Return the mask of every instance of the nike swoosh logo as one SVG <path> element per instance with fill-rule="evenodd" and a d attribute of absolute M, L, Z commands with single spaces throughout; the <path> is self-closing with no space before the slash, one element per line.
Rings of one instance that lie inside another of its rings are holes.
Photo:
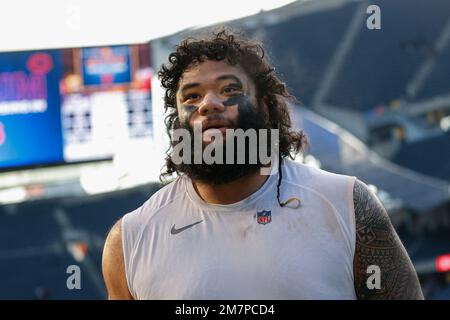
<path fill-rule="evenodd" d="M 194 223 L 183 227 L 178 229 L 175 226 L 175 225 L 172 226 L 171 231 L 170 231 L 172 235 L 178 234 L 179 233 L 191 227 L 204 221 L 205 220 L 201 220 L 199 221 Z"/>

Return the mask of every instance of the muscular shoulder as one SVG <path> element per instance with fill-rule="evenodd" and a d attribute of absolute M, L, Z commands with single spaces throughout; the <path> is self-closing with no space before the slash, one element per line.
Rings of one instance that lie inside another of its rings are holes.
<path fill-rule="evenodd" d="M 122 241 L 121 224 L 121 220 L 118 220 L 112 228 L 109 233 L 105 242 L 102 259 L 102 271 L 108 294 L 109 299 L 122 299 L 126 300 L 133 299 L 129 291 L 125 274 L 124 260 L 123 255 Z"/>
<path fill-rule="evenodd" d="M 361 180 L 356 180 L 354 186 L 353 194 L 355 214 L 356 234 L 356 242 L 354 262 L 354 268 L 355 288 L 358 298 L 363 299 L 423 299 L 419 281 L 411 261 L 404 247 L 391 223 L 388 214 L 380 201 Z M 375 266 L 379 268 L 381 281 L 380 288 L 369 289 L 367 283 L 369 266 Z"/>
<path fill-rule="evenodd" d="M 357 225 L 357 239 L 362 237 L 366 229 L 377 227 L 383 227 L 387 233 L 390 228 L 390 220 L 384 207 L 380 201 L 365 183 L 357 179 L 355 182 L 353 192 L 353 197 L 355 212 L 355 221 Z"/>

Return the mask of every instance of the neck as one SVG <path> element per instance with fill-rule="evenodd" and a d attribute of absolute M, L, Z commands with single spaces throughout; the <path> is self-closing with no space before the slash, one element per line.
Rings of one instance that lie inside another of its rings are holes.
<path fill-rule="evenodd" d="M 199 181 L 194 180 L 192 181 L 194 188 L 200 197 L 206 202 L 212 204 L 220 204 L 224 205 L 238 202 L 246 198 L 258 190 L 265 182 L 269 176 L 260 174 L 260 170 L 256 171 L 231 182 L 219 185 L 209 184 Z"/>

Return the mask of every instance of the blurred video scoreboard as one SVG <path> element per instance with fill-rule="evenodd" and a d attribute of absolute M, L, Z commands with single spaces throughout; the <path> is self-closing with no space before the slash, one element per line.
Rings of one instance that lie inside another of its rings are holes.
<path fill-rule="evenodd" d="M 111 159 L 116 152 L 130 144 L 152 139 L 151 79 L 152 75 L 149 44 L 113 46 L 0 53 L 0 169 L 5 170 L 25 166 L 46 165 L 105 159 Z"/>

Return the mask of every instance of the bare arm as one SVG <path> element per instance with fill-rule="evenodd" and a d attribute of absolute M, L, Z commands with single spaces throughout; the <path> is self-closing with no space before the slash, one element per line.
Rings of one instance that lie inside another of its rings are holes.
<path fill-rule="evenodd" d="M 132 300 L 133 298 L 129 291 L 126 279 L 125 272 L 122 244 L 121 225 L 121 220 L 118 220 L 112 228 L 109 233 L 106 240 L 103 252 L 102 261 L 102 270 L 104 279 L 108 293 L 108 298 L 111 300 Z"/>
<path fill-rule="evenodd" d="M 354 262 L 354 276 L 355 288 L 358 299 L 399 299 L 403 300 L 412 299 L 424 299 L 418 278 L 415 270 L 410 259 L 393 226 L 385 209 L 379 200 L 368 188 L 365 184 L 358 180 L 355 183 L 353 195 L 354 199 L 356 226 L 356 244 Z M 367 268 L 371 265 L 377 265 L 380 269 L 381 284 L 380 289 L 369 289 L 366 282 L 372 273 L 367 273 Z"/>

